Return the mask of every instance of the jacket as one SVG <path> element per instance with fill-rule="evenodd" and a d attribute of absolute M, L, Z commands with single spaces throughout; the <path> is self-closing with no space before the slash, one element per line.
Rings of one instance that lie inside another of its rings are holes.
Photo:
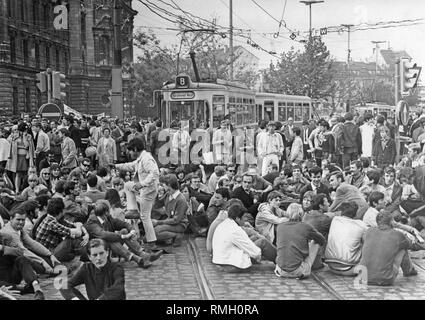
<path fill-rule="evenodd" d="M 390 138 L 387 142 L 384 149 L 383 147 L 382 149 L 382 144 L 381 140 L 376 140 L 373 146 L 373 148 L 372 157 L 375 163 L 378 167 L 383 168 L 389 165 L 394 164 L 396 155 L 396 145 L 394 140 Z"/>
<path fill-rule="evenodd" d="M 336 139 L 338 140 L 340 144 L 340 148 L 347 149 L 352 150 L 354 150 L 349 152 L 357 152 L 362 149 L 361 148 L 361 134 L 358 126 L 351 122 L 346 122 L 342 127 L 342 129 L 340 133 L 340 139 Z"/>
<path fill-rule="evenodd" d="M 90 239 L 97 238 L 103 239 L 107 242 L 119 242 L 122 240 L 120 234 L 115 233 L 115 232 L 126 228 L 129 232 L 134 229 L 127 223 L 118 219 L 115 219 L 109 216 L 104 217 L 104 223 L 102 224 L 96 215 L 91 214 L 86 222 L 85 227 L 88 233 L 89 233 Z"/>
<path fill-rule="evenodd" d="M 284 217 L 284 212 L 281 208 L 274 209 L 267 203 L 262 203 L 258 208 L 258 212 L 255 219 L 255 227 L 259 233 L 266 237 L 269 241 L 274 242 L 275 238 L 275 226 L 283 222 L 287 222 L 288 218 Z"/>
<path fill-rule="evenodd" d="M 64 137 L 64 138 L 61 145 L 62 161 L 62 167 L 73 169 L 73 168 L 77 167 L 77 160 L 76 162 L 77 152 L 76 145 L 72 139 L 68 137 Z"/>
<path fill-rule="evenodd" d="M 331 262 L 351 266 L 357 265 L 360 261 L 361 257 L 362 243 L 362 237 L 367 228 L 366 224 L 361 220 L 356 220 L 341 216 L 335 216 L 332 221 L 329 232 L 328 241 L 325 252 L 325 260 L 327 263 Z"/>
<path fill-rule="evenodd" d="M 187 202 L 183 195 L 179 191 L 175 194 L 171 195 L 167 195 L 165 199 L 165 210 L 168 217 L 167 219 L 161 221 L 161 224 L 174 225 L 181 225 L 186 228 L 189 224 L 187 214 L 189 207 Z"/>

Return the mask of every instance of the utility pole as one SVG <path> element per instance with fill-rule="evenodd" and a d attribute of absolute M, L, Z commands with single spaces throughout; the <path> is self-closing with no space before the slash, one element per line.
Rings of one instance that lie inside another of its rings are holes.
<path fill-rule="evenodd" d="M 111 116 L 120 119 L 124 118 L 123 102 L 122 81 L 122 70 L 121 37 L 121 0 L 114 0 L 114 41 L 114 61 L 112 71 L 112 79 L 111 110 Z"/>
<path fill-rule="evenodd" d="M 351 24 L 342 24 L 342 26 L 347 28 L 348 38 L 347 60 L 347 64 L 348 82 L 348 97 L 347 101 L 346 112 L 349 112 L 350 108 L 351 92 L 351 72 L 350 67 L 351 55 L 350 42 L 351 28 L 355 25 Z"/>
<path fill-rule="evenodd" d="M 229 0 L 229 11 L 230 9 L 229 16 L 229 24 L 230 22 L 229 30 L 230 34 L 229 38 L 230 54 L 230 80 L 233 81 L 234 72 L 233 65 L 233 54 L 234 56 L 233 47 L 233 0 Z"/>
<path fill-rule="evenodd" d="M 379 51 L 378 51 L 380 42 L 381 43 L 385 43 L 387 41 L 371 41 L 374 45 L 375 43 L 375 55 L 376 53 L 375 60 L 375 79 L 374 83 L 376 84 L 378 81 L 378 55 Z M 374 92 L 374 99 L 375 103 L 377 100 L 377 96 L 376 87 L 375 85 Z"/>
<path fill-rule="evenodd" d="M 322 3 L 325 1 L 321 0 L 303 0 L 299 2 L 302 3 L 303 3 L 308 6 L 309 6 L 309 40 L 311 40 L 312 34 L 312 20 L 311 5 L 313 4 Z"/>

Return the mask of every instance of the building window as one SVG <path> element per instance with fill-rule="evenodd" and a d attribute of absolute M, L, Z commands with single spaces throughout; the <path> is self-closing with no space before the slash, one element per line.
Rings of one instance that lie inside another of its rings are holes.
<path fill-rule="evenodd" d="M 44 4 L 43 7 L 43 13 L 44 27 L 47 28 L 49 27 L 49 6 L 48 4 Z"/>
<path fill-rule="evenodd" d="M 26 39 L 24 39 L 22 43 L 23 47 L 23 55 L 24 65 L 27 66 L 28 66 L 29 60 L 28 42 L 28 40 Z"/>
<path fill-rule="evenodd" d="M 31 111 L 31 89 L 28 87 L 26 87 L 25 90 L 25 111 L 26 113 L 30 113 Z"/>
<path fill-rule="evenodd" d="M 12 104 L 12 112 L 15 116 L 17 114 L 19 110 L 18 109 L 18 102 L 19 104 L 18 97 L 19 99 L 18 95 L 19 95 L 18 87 L 13 87 Z"/>
<path fill-rule="evenodd" d="M 7 9 L 8 17 L 12 17 L 13 16 L 12 1 L 14 0 L 7 0 Z"/>
<path fill-rule="evenodd" d="M 60 69 L 60 52 L 58 48 L 56 48 L 55 50 L 55 54 L 56 70 L 59 71 Z"/>
<path fill-rule="evenodd" d="M 38 25 L 39 18 L 38 14 L 39 16 L 39 1 L 37 0 L 33 0 L 33 23 L 34 25 Z"/>
<path fill-rule="evenodd" d="M 40 47 L 39 43 L 35 43 L 35 64 L 36 68 L 40 68 Z"/>
<path fill-rule="evenodd" d="M 14 36 L 10 36 L 10 55 L 11 63 L 16 63 L 16 38 Z"/>
<path fill-rule="evenodd" d="M 110 40 L 108 36 L 101 36 L 99 40 L 99 64 L 102 65 L 110 65 Z"/>
<path fill-rule="evenodd" d="M 24 0 L 20 0 L 19 2 L 20 16 L 21 20 L 24 21 L 25 21 L 25 2 Z"/>
<path fill-rule="evenodd" d="M 50 49 L 49 45 L 46 44 L 45 51 L 45 62 L 46 68 L 50 67 Z"/>

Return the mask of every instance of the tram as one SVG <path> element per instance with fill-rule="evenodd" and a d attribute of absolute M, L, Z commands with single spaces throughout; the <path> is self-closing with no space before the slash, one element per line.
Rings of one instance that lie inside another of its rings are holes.
<path fill-rule="evenodd" d="M 368 113 L 372 114 L 374 116 L 378 115 L 382 115 L 387 118 L 393 118 L 394 120 L 395 115 L 395 111 L 396 107 L 384 104 L 374 103 L 366 103 L 365 105 L 357 106 L 355 108 L 360 115 L 362 115 Z"/>
<path fill-rule="evenodd" d="M 256 127 L 260 120 L 285 122 L 288 118 L 292 117 L 295 124 L 301 125 L 302 121 L 310 119 L 311 115 L 312 102 L 309 97 L 284 95 L 268 93 L 259 93 L 250 89 L 244 84 L 217 79 L 215 83 L 205 82 L 192 82 L 189 75 L 177 75 L 174 83 L 165 85 L 162 89 L 154 92 L 154 105 L 159 111 L 159 115 L 164 125 L 168 126 L 174 121 L 189 121 L 190 129 L 197 128 L 200 122 L 205 122 L 211 128 L 219 128 L 221 119 L 228 118 L 235 128 L 242 127 Z"/>

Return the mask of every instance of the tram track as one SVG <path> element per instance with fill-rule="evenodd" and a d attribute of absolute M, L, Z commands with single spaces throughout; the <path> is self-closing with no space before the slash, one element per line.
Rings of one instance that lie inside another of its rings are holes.
<path fill-rule="evenodd" d="M 321 287 L 333 297 L 337 300 L 344 300 L 346 299 L 335 290 L 332 287 L 323 277 L 319 275 L 315 272 L 312 272 L 311 274 L 312 280 L 313 278 L 320 287 Z"/>
<path fill-rule="evenodd" d="M 194 272 L 198 286 L 201 292 L 202 300 L 215 300 L 214 295 L 210 287 L 209 282 L 206 276 L 206 274 L 201 261 L 201 257 L 199 255 L 199 251 L 195 242 L 189 237 L 187 241 L 187 248 Z"/>

